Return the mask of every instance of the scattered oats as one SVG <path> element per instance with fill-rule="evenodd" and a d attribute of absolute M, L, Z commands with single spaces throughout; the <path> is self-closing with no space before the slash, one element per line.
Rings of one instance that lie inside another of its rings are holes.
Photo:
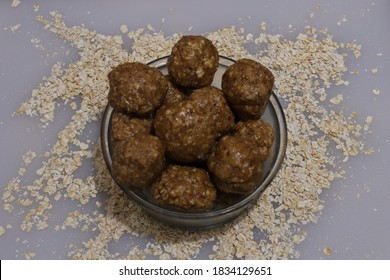
<path fill-rule="evenodd" d="M 20 0 L 13 0 L 11 4 L 11 7 L 15 8 L 20 4 Z"/>
<path fill-rule="evenodd" d="M 326 28 L 322 29 L 321 28 L 320 33 L 323 35 L 327 35 L 328 33 L 328 29 Z"/>
<path fill-rule="evenodd" d="M 162 18 L 161 21 L 163 23 L 165 23 L 165 18 Z"/>
<path fill-rule="evenodd" d="M 317 4 L 316 7 L 317 10 L 320 10 L 321 6 L 320 4 Z"/>
<path fill-rule="evenodd" d="M 340 104 L 343 100 L 343 96 L 342 94 L 338 94 L 338 95 L 330 99 L 329 102 L 335 105 L 336 105 Z"/>
<path fill-rule="evenodd" d="M 71 102 L 69 105 L 69 107 L 73 110 L 77 110 L 77 106 L 78 107 L 76 102 Z"/>
<path fill-rule="evenodd" d="M 353 52 L 355 57 L 357 58 L 361 56 L 361 51 L 359 50 L 354 50 L 354 52 Z"/>
<path fill-rule="evenodd" d="M 265 22 L 261 22 L 260 25 L 260 29 L 264 31 L 267 29 L 267 24 Z"/>
<path fill-rule="evenodd" d="M 28 260 L 30 260 L 36 256 L 36 253 L 34 252 L 28 252 L 24 253 L 25 258 Z"/>
<path fill-rule="evenodd" d="M 89 145 L 85 143 L 81 143 L 77 146 L 79 146 L 81 150 L 87 150 L 89 147 Z"/>
<path fill-rule="evenodd" d="M 62 196 L 61 192 L 58 192 L 54 194 L 53 198 L 55 201 L 59 201 L 60 200 Z"/>
<path fill-rule="evenodd" d="M 355 75 L 358 75 L 359 74 L 359 70 L 356 69 L 351 72 L 349 72 Z"/>
<path fill-rule="evenodd" d="M 330 256 L 332 253 L 332 249 L 328 247 L 326 247 L 323 249 L 323 253 L 327 256 Z"/>
<path fill-rule="evenodd" d="M 350 43 L 347 43 L 346 46 L 347 48 L 352 50 L 355 57 L 357 58 L 361 56 L 361 50 L 362 46 L 354 42 Z"/>
<path fill-rule="evenodd" d="M 33 43 L 36 48 L 43 50 L 45 50 L 44 46 L 41 44 L 40 43 L 40 39 L 36 38 L 32 38 L 30 41 L 32 42 L 30 43 Z"/>
<path fill-rule="evenodd" d="M 380 95 L 380 90 L 378 89 L 373 89 L 372 91 L 374 95 Z"/>
<path fill-rule="evenodd" d="M 249 33 L 248 33 L 246 37 L 246 40 L 249 41 L 253 41 L 253 37 L 254 39 L 253 34 Z"/>
<path fill-rule="evenodd" d="M 47 227 L 48 217 L 47 213 L 52 207 L 49 198 L 56 201 L 63 197 L 69 197 L 78 201 L 82 204 L 86 204 L 90 199 L 96 196 L 96 186 L 91 176 L 85 179 L 73 178 L 71 174 L 81 166 L 83 159 L 91 158 L 93 153 L 89 150 L 89 145 L 81 142 L 76 138 L 81 134 L 88 122 L 97 120 L 106 104 L 107 84 L 107 73 L 121 61 L 127 60 L 128 54 L 120 48 L 122 41 L 118 36 L 114 37 L 100 35 L 81 27 L 67 28 L 62 24 L 62 16 L 55 12 L 51 14 L 56 20 L 50 22 L 41 17 L 37 17 L 37 20 L 43 23 L 53 32 L 62 37 L 75 43 L 81 50 L 81 60 L 69 65 L 69 69 L 63 70 L 62 63 L 58 63 L 53 66 L 52 75 L 43 81 L 46 81 L 33 91 L 31 99 L 20 107 L 17 114 L 24 113 L 31 116 L 40 116 L 43 123 L 54 120 L 55 104 L 61 100 L 66 103 L 71 100 L 70 106 L 76 111 L 71 121 L 59 134 L 58 141 L 44 156 L 48 159 L 36 172 L 40 178 L 34 181 L 34 186 L 25 186 L 31 198 L 36 200 L 38 206 L 29 209 L 21 226 L 22 230 L 29 231 L 35 226 L 39 230 Z M 28 198 L 18 201 L 22 206 L 32 206 L 32 200 Z M 79 108 L 72 100 L 82 93 L 83 99 Z M 31 160 L 37 154 L 30 152 L 23 159 L 27 165 Z M 72 143 L 82 150 L 76 151 L 69 150 Z M 32 39 L 32 43 L 39 43 L 39 39 Z M 82 41 L 80 35 L 85 36 Z M 102 46 L 106 46 L 103 52 Z"/>
<path fill-rule="evenodd" d="M 129 31 L 128 33 L 128 37 L 131 39 L 136 38 L 142 34 L 143 32 L 144 34 L 144 28 L 140 28 L 134 31 Z"/>
<path fill-rule="evenodd" d="M 22 159 L 25 166 L 29 165 L 32 161 L 33 159 L 37 157 L 37 154 L 36 153 L 31 151 L 30 149 L 26 154 L 22 156 Z"/>
<path fill-rule="evenodd" d="M 373 117 L 371 116 L 367 116 L 366 118 L 366 122 L 367 124 L 371 124 L 373 121 Z"/>
<path fill-rule="evenodd" d="M 18 199 L 18 203 L 21 205 L 27 207 L 25 206 L 30 206 L 32 204 L 32 200 L 31 200 L 28 198 L 24 199 Z"/>
<path fill-rule="evenodd" d="M 327 97 L 327 93 L 325 92 L 323 92 L 320 96 L 319 100 L 321 101 L 325 101 Z"/>
<path fill-rule="evenodd" d="M 18 32 L 21 26 L 21 24 L 17 24 L 13 26 L 11 26 L 9 27 L 13 33 L 17 32 L 17 30 Z"/>
<path fill-rule="evenodd" d="M 128 37 L 128 38 L 132 39 L 134 36 L 134 31 L 131 31 L 127 33 Z"/>
<path fill-rule="evenodd" d="M 382 53 L 378 53 L 375 55 L 379 56 L 383 56 L 383 54 Z"/>
<path fill-rule="evenodd" d="M 0 236 L 2 236 L 5 232 L 5 230 L 3 226 L 0 226 Z"/>
<path fill-rule="evenodd" d="M 347 22 L 347 20 L 346 15 L 343 15 L 340 21 L 337 22 L 337 26 L 338 24 L 339 26 L 346 22 Z"/>
<path fill-rule="evenodd" d="M 3 206 L 3 210 L 9 213 L 12 213 L 14 209 L 14 207 L 9 203 L 4 203 Z"/>
<path fill-rule="evenodd" d="M 41 40 L 37 38 L 33 38 L 29 41 L 31 41 L 31 43 L 38 44 L 40 41 Z"/>
<path fill-rule="evenodd" d="M 192 31 L 193 27 L 194 26 L 190 25 L 188 27 L 188 31 Z"/>
<path fill-rule="evenodd" d="M 18 170 L 18 174 L 21 176 L 25 176 L 24 175 L 26 171 L 26 169 L 25 168 L 21 168 Z"/>
<path fill-rule="evenodd" d="M 372 155 L 370 154 L 374 153 L 374 151 L 373 147 L 369 147 L 367 150 L 363 151 L 363 154 L 368 155 Z"/>
<path fill-rule="evenodd" d="M 378 68 L 374 68 L 370 70 L 372 71 L 371 72 L 374 74 L 376 74 L 378 72 Z"/>
<path fill-rule="evenodd" d="M 128 28 L 127 25 L 121 25 L 120 27 L 120 31 L 123 33 L 127 33 L 128 32 Z"/>
<path fill-rule="evenodd" d="M 309 17 L 310 15 L 310 18 L 314 18 L 315 14 L 314 13 L 310 13 Z"/>
<path fill-rule="evenodd" d="M 149 25 L 148 23 L 147 28 L 149 31 L 153 31 L 154 33 L 155 29 L 150 23 Z"/>
<path fill-rule="evenodd" d="M 37 3 L 33 4 L 34 13 L 35 12 L 37 12 L 39 10 L 40 6 L 38 3 Z"/>

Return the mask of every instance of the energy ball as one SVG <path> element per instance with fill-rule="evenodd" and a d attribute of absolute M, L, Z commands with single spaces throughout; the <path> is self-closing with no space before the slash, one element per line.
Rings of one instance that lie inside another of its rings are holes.
<path fill-rule="evenodd" d="M 167 155 L 172 159 L 181 163 L 192 163 L 203 159 L 209 152 L 215 141 L 216 134 L 211 116 L 203 112 L 202 108 L 193 101 L 182 101 L 161 107 L 156 113 L 154 123 L 155 133 L 163 142 L 167 149 Z"/>
<path fill-rule="evenodd" d="M 206 87 L 196 90 L 191 94 L 190 99 L 199 105 L 202 109 L 205 114 L 210 114 L 213 120 L 216 132 L 218 137 L 219 137 L 227 133 L 233 128 L 234 124 L 234 116 L 228 105 L 228 104 L 223 95 L 223 92 L 216 87 L 210 86 L 211 87 Z"/>
<path fill-rule="evenodd" d="M 219 57 L 217 49 L 210 40 L 202 36 L 183 36 L 173 47 L 167 62 L 167 66 L 169 74 L 177 85 L 190 88 L 198 88 L 211 85 L 212 82 L 219 63 Z"/>
<path fill-rule="evenodd" d="M 175 85 L 173 83 L 171 80 L 172 79 L 168 74 L 166 77 L 165 75 L 168 85 L 168 90 L 166 96 L 164 100 L 163 105 L 167 105 L 173 103 L 185 100 L 186 99 L 186 95 Z"/>
<path fill-rule="evenodd" d="M 252 192 L 259 183 L 262 177 L 262 171 L 263 165 L 259 158 L 260 154 L 256 144 L 253 140 L 234 136 L 223 136 L 216 145 L 210 155 L 207 163 L 208 169 L 213 175 L 213 179 L 216 186 L 220 190 L 228 193 L 245 194 Z"/>
<path fill-rule="evenodd" d="M 166 95 L 168 88 L 168 84 L 162 73 L 157 69 L 138 62 L 128 62 L 115 67 L 108 75 L 110 88 L 108 96 L 108 102 L 113 108 L 119 111 L 140 115 L 144 115 L 152 112 L 159 107 L 160 107 Z"/>
<path fill-rule="evenodd" d="M 164 158 L 165 149 L 163 144 L 156 136 L 145 134 L 138 134 L 118 143 L 114 148 L 112 159 L 112 174 L 117 183 L 122 187 L 130 189 L 144 189 L 150 186 L 165 168 L 165 156 Z"/>
<path fill-rule="evenodd" d="M 195 167 L 171 165 L 152 186 L 152 199 L 157 204 L 166 207 L 171 207 L 185 211 L 194 212 L 204 211 L 211 209 L 216 198 L 216 189 L 209 177 L 206 171 Z"/>
<path fill-rule="evenodd" d="M 222 90 L 224 93 L 225 97 L 235 114 L 241 117 L 245 120 L 247 119 L 260 118 L 264 111 L 268 103 L 274 82 L 274 77 L 271 71 L 260 63 L 250 59 L 240 59 L 226 70 L 222 77 Z"/>
<path fill-rule="evenodd" d="M 128 138 L 138 134 L 150 134 L 152 129 L 152 119 L 142 119 L 129 116 L 118 112 L 114 112 L 112 116 L 111 125 L 111 141 L 115 144 Z"/>
<path fill-rule="evenodd" d="M 262 120 L 249 120 L 244 122 L 238 122 L 234 129 L 234 136 L 243 137 L 254 140 L 257 145 L 259 149 L 260 155 L 260 160 L 265 161 L 269 156 L 271 154 L 272 146 L 275 136 L 274 130 L 272 126 L 266 122 Z"/>

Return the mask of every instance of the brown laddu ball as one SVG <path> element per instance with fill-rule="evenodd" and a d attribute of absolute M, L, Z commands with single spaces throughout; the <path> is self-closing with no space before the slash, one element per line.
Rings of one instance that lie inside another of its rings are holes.
<path fill-rule="evenodd" d="M 256 143 L 259 149 L 260 155 L 260 160 L 264 161 L 270 156 L 272 149 L 273 141 L 274 143 L 275 133 L 273 127 L 265 121 L 258 119 L 260 120 L 250 120 L 243 122 L 238 122 L 235 127 L 233 135 L 244 138 L 251 139 Z"/>
<path fill-rule="evenodd" d="M 233 128 L 234 124 L 234 116 L 226 100 L 225 99 L 222 91 L 216 87 L 210 86 L 211 87 L 206 87 L 196 90 L 191 94 L 190 99 L 197 103 L 203 110 L 204 114 L 209 114 L 213 120 L 216 132 L 217 132 L 217 138 L 229 132 Z"/>
<path fill-rule="evenodd" d="M 253 140 L 249 139 L 232 136 L 226 136 L 221 138 L 210 154 L 207 164 L 209 170 L 213 175 L 213 180 L 217 188 L 227 193 L 246 194 L 252 192 L 260 183 L 262 176 L 262 170 L 263 166 L 259 158 L 260 155 L 257 146 Z"/>
<path fill-rule="evenodd" d="M 260 63 L 250 59 L 240 59 L 228 68 L 222 76 L 222 90 L 224 93 L 225 97 L 235 114 L 244 120 L 256 118 L 260 118 L 264 111 L 269 100 L 274 82 L 274 77 L 271 71 Z"/>
<path fill-rule="evenodd" d="M 156 68 L 137 62 L 127 62 L 114 68 L 108 75 L 110 90 L 109 89 L 108 100 L 109 104 L 115 109 L 119 111 L 140 115 L 144 115 L 152 112 L 162 105 L 168 89 L 168 84 L 162 73 Z"/>
<path fill-rule="evenodd" d="M 169 74 L 177 85 L 188 88 L 198 88 L 211 85 L 216 71 L 218 67 L 219 57 L 217 49 L 210 40 L 202 36 L 183 36 L 173 47 L 167 62 L 167 66 Z"/>
<path fill-rule="evenodd" d="M 188 101 L 177 102 L 161 107 L 156 113 L 154 122 L 155 134 L 162 140 L 166 147 L 168 157 L 180 163 L 192 163 L 203 159 L 209 152 L 212 146 L 215 141 L 216 135 L 215 129 L 213 124 L 213 120 L 210 115 L 204 113 L 200 106 L 193 101 L 186 100 Z"/>
<path fill-rule="evenodd" d="M 158 137 L 146 134 L 138 134 L 118 143 L 114 148 L 112 159 L 112 174 L 114 179 L 121 187 L 131 189 L 143 189 L 149 187 L 161 173 L 165 168 L 165 147 Z"/>
<path fill-rule="evenodd" d="M 176 208 L 184 211 L 197 212 L 211 209 L 216 198 L 216 189 L 211 181 L 207 172 L 202 169 L 194 167 L 174 165 L 170 165 L 162 174 L 160 178 L 152 185 L 152 198 L 155 203 L 161 206 Z"/>

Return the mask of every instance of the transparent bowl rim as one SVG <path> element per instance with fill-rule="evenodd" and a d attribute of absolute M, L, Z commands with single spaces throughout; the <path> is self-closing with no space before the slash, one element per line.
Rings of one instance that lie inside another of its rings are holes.
<path fill-rule="evenodd" d="M 151 211 L 168 216 L 192 219 L 205 219 L 228 214 L 244 207 L 254 201 L 269 185 L 275 177 L 281 166 L 286 152 L 287 144 L 287 126 L 285 116 L 280 102 L 274 92 L 272 90 L 270 98 L 270 103 L 273 107 L 276 115 L 279 128 L 279 133 L 280 137 L 277 149 L 277 156 L 274 164 L 266 176 L 258 187 L 254 191 L 238 202 L 221 209 L 206 211 L 208 212 L 191 213 L 172 210 L 158 206 L 144 199 L 134 192 L 117 184 L 124 192 L 143 207 L 144 207 Z M 104 111 L 101 124 L 101 146 L 104 159 L 111 175 L 112 160 L 110 152 L 110 142 L 108 133 L 110 125 L 113 108 L 108 104 Z M 225 65 L 234 63 L 235 60 L 220 55 L 220 64 Z M 147 63 L 149 65 L 153 65 L 166 62 L 169 56 L 165 56 Z"/>

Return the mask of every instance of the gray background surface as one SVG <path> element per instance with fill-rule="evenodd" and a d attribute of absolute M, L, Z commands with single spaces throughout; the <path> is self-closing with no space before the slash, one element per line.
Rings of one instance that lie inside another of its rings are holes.
<path fill-rule="evenodd" d="M 372 127 L 373 134 L 367 138 L 367 145 L 373 147 L 375 152 L 370 156 L 358 156 L 348 161 L 346 179 L 333 181 L 332 188 L 323 192 L 321 197 L 325 202 L 325 208 L 317 224 L 306 225 L 308 236 L 298 247 L 302 259 L 390 259 L 390 208 L 389 161 L 390 115 L 387 110 L 390 105 L 389 89 L 390 85 L 390 1 L 383 0 L 361 1 L 313 1 L 309 0 L 289 1 L 99 1 L 22 0 L 18 8 L 11 8 L 11 1 L 0 0 L 0 188 L 4 187 L 10 179 L 17 176 L 22 156 L 30 149 L 39 153 L 47 150 L 47 145 L 55 141 L 57 133 L 70 118 L 70 112 L 60 106 L 55 122 L 43 131 L 38 120 L 23 116 L 17 117 L 13 116 L 19 105 L 31 96 L 31 92 L 41 81 L 42 76 L 50 74 L 51 66 L 57 61 L 71 62 L 77 60 L 77 54 L 69 45 L 43 29 L 35 20 L 36 15 L 48 16 L 49 11 L 56 10 L 63 14 L 68 26 L 84 24 L 88 28 L 107 35 L 120 34 L 119 27 L 125 23 L 131 31 L 150 24 L 169 35 L 175 32 L 198 34 L 216 30 L 224 26 L 244 27 L 247 33 L 259 34 L 259 24 L 263 21 L 267 23 L 267 33 L 274 34 L 279 33 L 292 40 L 299 32 L 305 32 L 305 26 L 310 25 L 319 29 L 327 28 L 337 42 L 350 42 L 354 40 L 363 45 L 362 56 L 358 59 L 347 58 L 348 70 L 358 69 L 361 75 L 346 74 L 345 79 L 350 81 L 350 85 L 343 90 L 345 112 L 357 111 L 361 120 L 370 114 L 375 118 Z M 0 237 L 0 259 L 24 258 L 23 252 L 29 249 L 37 253 L 36 258 L 57 259 L 67 258 L 67 243 L 79 244 L 88 239 L 88 235 L 70 231 L 58 232 L 54 230 L 36 231 L 29 233 L 22 232 L 18 227 L 21 217 L 9 215 L 0 210 L 0 225 L 12 224 L 13 228 Z M 29 41 L 37 36 L 48 51 L 59 52 L 56 56 L 48 56 Z M 98 139 L 98 124 L 87 135 L 92 141 Z M 14 33 L 5 29 L 20 23 L 21 29 Z M 334 250 L 331 256 L 324 255 L 323 250 L 326 246 Z M 381 93 L 378 97 L 372 94 L 372 89 L 380 89 Z M 33 3 L 41 4 L 38 12 L 33 11 Z M 144 239 L 133 239 L 134 244 L 145 243 Z M 377 75 L 370 72 L 373 68 L 379 68 Z M 29 242 L 15 242 L 16 237 Z M 67 57 L 64 51 L 71 51 Z M 85 167 L 85 172 L 89 172 L 89 167 Z M 25 178 L 34 175 L 28 173 Z M 290 23 L 293 28 L 289 30 Z"/>

